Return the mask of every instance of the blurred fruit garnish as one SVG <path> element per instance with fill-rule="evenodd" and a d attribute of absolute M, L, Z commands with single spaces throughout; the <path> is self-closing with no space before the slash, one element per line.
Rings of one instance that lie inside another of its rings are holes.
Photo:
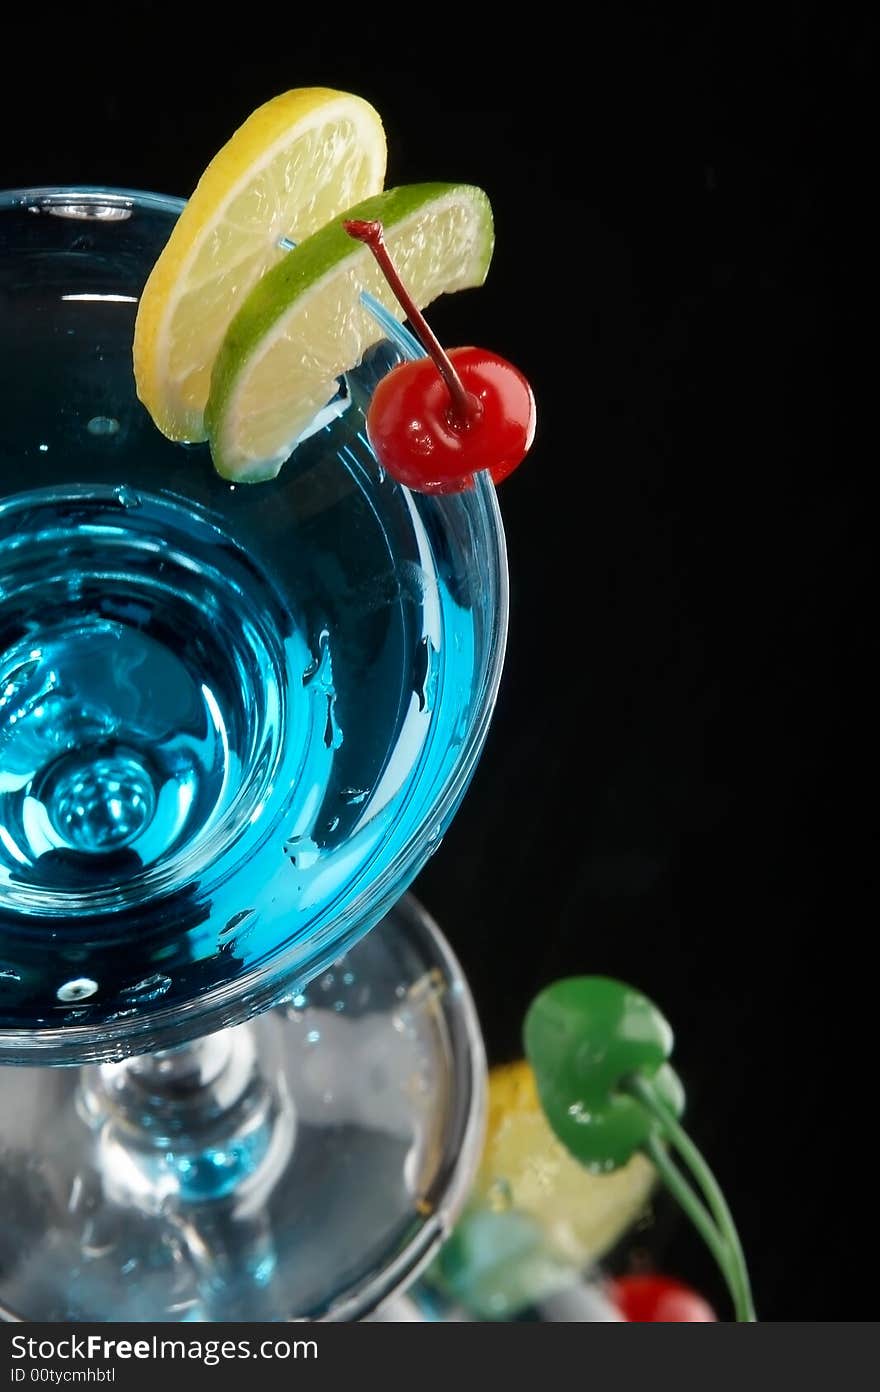
<path fill-rule="evenodd" d="M 604 1291 L 626 1322 L 714 1322 L 718 1319 L 710 1305 L 699 1293 L 683 1283 L 660 1274 L 648 1273 L 623 1276 L 607 1283 Z"/>
<path fill-rule="evenodd" d="M 608 977 L 573 977 L 553 983 L 538 995 L 527 1013 L 524 1029 L 525 1052 L 535 1071 L 541 1102 L 555 1135 L 581 1164 L 592 1170 L 612 1170 L 630 1163 L 640 1151 L 650 1158 L 664 1183 L 706 1243 L 725 1279 L 739 1322 L 756 1319 L 742 1246 L 724 1195 L 705 1159 L 677 1119 L 684 1108 L 684 1090 L 667 1062 L 674 1042 L 671 1028 L 657 1007 L 633 987 Z"/>
<path fill-rule="evenodd" d="M 475 1198 L 491 1211 L 516 1210 L 537 1219 L 555 1251 L 579 1268 L 596 1261 L 613 1245 L 627 1226 L 644 1210 L 656 1177 L 652 1164 L 640 1154 L 612 1175 L 595 1175 L 584 1170 L 554 1135 L 541 1106 L 533 1070 L 525 1060 L 494 1068 L 490 1074 L 487 1134 L 474 1192 Z"/>
<path fill-rule="evenodd" d="M 482 1158 L 470 1203 L 428 1278 L 478 1319 L 511 1319 L 521 1310 L 574 1283 L 608 1251 L 645 1210 L 656 1178 L 652 1164 L 641 1154 L 612 1174 L 593 1175 L 581 1166 L 554 1135 L 542 1111 L 531 1066 L 523 1060 L 491 1069 L 489 1083 L 488 1125 Z"/>
<path fill-rule="evenodd" d="M 596 1172 L 613 1171 L 640 1151 L 657 1127 L 656 1117 L 625 1086 L 636 1075 L 646 1078 L 676 1117 L 684 1110 L 684 1092 L 679 1079 L 667 1062 L 674 1042 L 671 1027 L 656 1006 L 641 993 L 614 980 L 602 977 L 576 977 L 557 982 L 537 996 L 526 1017 L 524 1036 L 526 1052 L 535 1070 L 541 1105 L 557 1137 L 580 1164 Z"/>

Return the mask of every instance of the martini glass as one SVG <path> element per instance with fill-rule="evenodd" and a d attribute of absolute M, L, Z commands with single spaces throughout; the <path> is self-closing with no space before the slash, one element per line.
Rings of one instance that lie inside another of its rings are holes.
<path fill-rule="evenodd" d="M 445 498 L 412 494 L 382 473 L 366 442 L 363 411 L 374 383 L 399 354 L 391 340 L 371 352 L 274 482 L 237 487 L 217 477 L 206 446 L 176 447 L 161 437 L 136 398 L 130 353 L 138 296 L 183 204 L 139 192 L 58 189 L 0 195 L 0 1062 L 0 1299 L 8 1317 L 38 1320 L 264 1320 L 361 1317 L 419 1272 L 441 1241 L 465 1196 L 480 1144 L 484 1061 L 472 1000 L 450 949 L 406 889 L 454 816 L 483 745 L 499 682 L 508 610 L 503 532 L 491 483 Z"/>

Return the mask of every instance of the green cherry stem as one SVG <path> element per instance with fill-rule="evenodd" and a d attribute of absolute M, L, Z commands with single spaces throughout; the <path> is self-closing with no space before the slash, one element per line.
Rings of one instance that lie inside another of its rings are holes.
<path fill-rule="evenodd" d="M 654 1165 L 666 1186 L 700 1235 L 713 1256 L 731 1295 L 738 1321 L 745 1318 L 731 1252 L 706 1207 L 694 1189 L 670 1155 L 663 1140 L 656 1134 L 652 1134 L 645 1143 L 643 1148 L 645 1153 Z"/>
<path fill-rule="evenodd" d="M 646 1149 L 668 1186 L 702 1235 L 713 1254 L 729 1287 L 739 1322 L 754 1322 L 756 1317 L 745 1258 L 735 1223 L 717 1180 L 696 1145 L 645 1077 L 635 1074 L 628 1079 L 626 1090 L 640 1101 L 655 1117 L 663 1136 L 677 1151 L 703 1192 L 707 1208 L 671 1159 L 657 1135 L 649 1136 Z"/>

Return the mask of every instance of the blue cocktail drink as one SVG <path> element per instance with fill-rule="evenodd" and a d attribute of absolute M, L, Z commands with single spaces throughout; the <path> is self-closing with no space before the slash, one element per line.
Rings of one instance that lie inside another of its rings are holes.
<path fill-rule="evenodd" d="M 320 1013 L 364 1020 L 369 1004 L 354 1005 L 357 941 L 392 908 L 442 836 L 474 769 L 497 692 L 507 618 L 503 537 L 491 483 L 448 498 L 414 494 L 383 473 L 366 442 L 363 407 L 394 351 L 380 347 L 341 387 L 338 405 L 272 482 L 237 486 L 217 476 L 206 446 L 182 448 L 162 438 L 136 398 L 130 352 L 137 297 L 182 205 L 149 195 L 54 191 L 7 195 L 0 199 L 0 1062 L 104 1065 L 66 1076 L 52 1105 L 80 1118 L 84 1136 L 69 1143 L 66 1181 L 93 1179 L 119 1214 L 139 1206 L 141 1222 L 165 1203 L 216 1204 L 241 1233 L 237 1186 L 265 1169 L 268 1195 L 298 1152 L 292 1135 L 310 1105 L 299 1097 L 283 1126 L 279 1120 L 294 1088 L 263 1068 L 266 1101 L 258 1127 L 229 1078 L 249 1055 L 252 1078 L 282 1014 L 296 1054 L 313 1024 L 305 984 L 323 972 L 333 977 Z M 289 1317 L 356 1294 L 402 1241 L 399 1231 L 347 1286 L 328 1272 L 324 1293 L 244 1300 L 241 1290 L 266 1292 L 295 1235 L 266 1222 L 249 1247 L 250 1275 L 213 1306 L 196 1278 L 177 1315 L 162 1297 L 146 1302 L 142 1318 Z M 187 1113 L 161 1160 L 139 1133 L 141 1189 L 98 1151 L 114 1125 L 131 1130 L 133 1080 L 147 1077 L 150 1105 L 137 1124 L 156 1135 L 168 1080 L 177 1097 L 226 1079 L 209 1141 Z M 378 1009 L 390 1011 L 433 966 L 424 929 L 411 964 L 387 948 Z M 18 1275 L 0 1297 L 27 1317 L 65 1318 L 55 1285 Z M 115 1257 L 76 1309 L 83 1317 L 108 1318 Z M 57 1073 L 7 1069 L 10 1105 Z M 238 1044 L 180 1047 L 231 1024 L 255 1032 Z M 222 1116 L 239 1139 L 223 1150 Z M 151 1240 L 141 1233 L 134 1244 L 145 1263 Z M 120 1062 L 160 1050 L 156 1064 Z M 324 1125 L 340 1124 L 329 1102 Z M 74 1223 L 70 1249 L 85 1240 Z"/>
<path fill-rule="evenodd" d="M 0 1019 L 6 1029 L 111 1028 L 137 1014 L 138 1026 L 186 998 L 240 995 L 239 981 L 255 970 L 290 983 L 322 966 L 399 895 L 455 806 L 498 665 L 487 671 L 482 650 L 495 643 L 502 595 L 498 552 L 474 556 L 480 530 L 495 538 L 491 492 L 439 501 L 411 494 L 381 473 L 366 443 L 357 403 L 304 444 L 278 479 L 258 487 L 232 486 L 214 474 L 207 448 L 179 449 L 158 434 L 134 396 L 130 356 L 138 279 L 168 233 L 170 206 L 92 202 L 121 217 L 85 217 L 88 206 L 57 201 L 38 212 L 25 199 L 4 208 L 3 497 L 0 503 L 0 923 Z"/>

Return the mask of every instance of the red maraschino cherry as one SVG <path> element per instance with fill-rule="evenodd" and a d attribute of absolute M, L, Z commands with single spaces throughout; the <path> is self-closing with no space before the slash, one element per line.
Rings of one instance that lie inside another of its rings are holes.
<path fill-rule="evenodd" d="M 473 474 L 487 469 L 497 484 L 521 463 L 531 445 L 535 430 L 535 402 L 529 383 L 514 365 L 487 350 L 471 347 L 444 350 L 402 282 L 385 244 L 381 221 L 348 220 L 343 225 L 350 236 L 363 242 L 374 256 L 428 356 L 396 365 L 377 385 L 367 415 L 367 433 L 377 459 L 391 475 L 415 491 L 453 493 L 473 486 Z"/>
<path fill-rule="evenodd" d="M 608 1295 L 626 1322 L 716 1322 L 717 1316 L 705 1299 L 685 1284 L 662 1275 L 646 1273 L 622 1276 L 609 1284 Z"/>

